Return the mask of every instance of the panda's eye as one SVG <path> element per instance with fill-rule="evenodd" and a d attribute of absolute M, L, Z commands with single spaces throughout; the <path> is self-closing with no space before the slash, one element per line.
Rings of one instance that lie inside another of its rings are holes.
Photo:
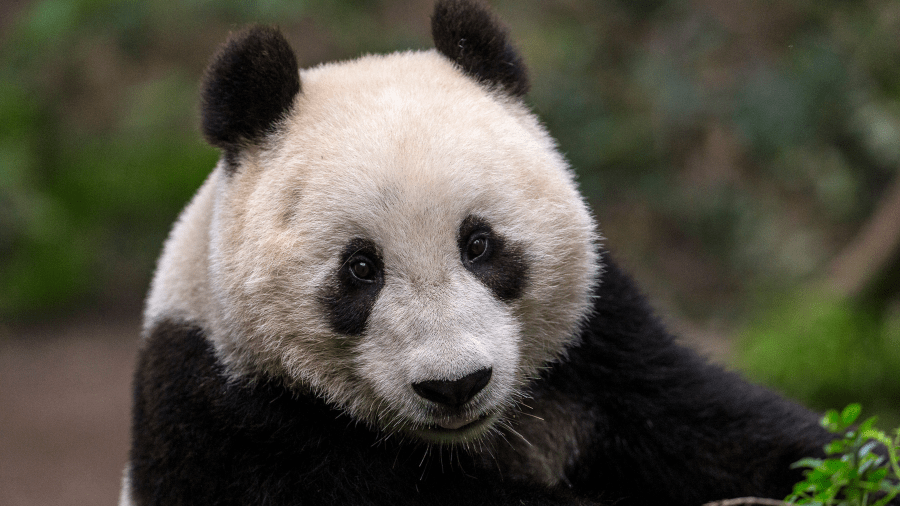
<path fill-rule="evenodd" d="M 357 280 L 369 283 L 375 282 L 375 268 L 372 262 L 368 258 L 361 256 L 356 256 L 349 260 L 349 269 L 351 273 Z"/>
<path fill-rule="evenodd" d="M 475 261 L 484 255 L 488 248 L 488 238 L 483 235 L 474 235 L 469 240 L 466 250 L 466 255 L 469 262 Z"/>

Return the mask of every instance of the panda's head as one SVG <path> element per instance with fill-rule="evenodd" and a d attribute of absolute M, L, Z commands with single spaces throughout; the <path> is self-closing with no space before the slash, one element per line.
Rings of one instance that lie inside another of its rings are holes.
<path fill-rule="evenodd" d="M 296 390 L 314 393 L 345 412 L 384 431 L 411 434 L 435 443 L 473 442 L 491 430 L 522 399 L 524 386 L 571 344 L 588 310 L 598 265 L 593 222 L 552 139 L 521 101 L 528 87 L 525 71 L 504 30 L 481 5 L 467 1 L 440 1 L 431 22 L 437 50 L 374 56 L 298 71 L 292 51 L 277 30 L 257 27 L 235 35 L 223 46 L 207 71 L 203 91 L 203 127 L 206 138 L 225 153 L 211 183 L 215 186 L 208 253 L 212 340 L 233 375 L 249 378 L 277 377 Z"/>

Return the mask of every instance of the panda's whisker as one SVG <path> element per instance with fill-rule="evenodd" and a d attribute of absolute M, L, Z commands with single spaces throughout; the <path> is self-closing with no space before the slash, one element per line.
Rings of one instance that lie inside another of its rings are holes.
<path fill-rule="evenodd" d="M 348 257 L 343 261 L 339 267 L 339 269 L 343 269 L 344 268 L 348 265 L 350 261 L 354 259 L 355 256 L 363 252 L 365 248 L 360 248 L 351 253 L 351 254 L 346 256 Z"/>
<path fill-rule="evenodd" d="M 507 431 L 517 436 L 525 443 L 529 446 L 529 447 L 533 445 L 521 434 L 513 428 L 511 424 L 506 424 L 508 425 L 505 425 Z"/>
<path fill-rule="evenodd" d="M 495 432 L 507 445 L 512 446 L 511 444 L 506 436 L 505 431 L 501 430 L 498 428 Z M 503 423 L 502 427 L 507 427 L 507 425 Z"/>
<path fill-rule="evenodd" d="M 431 444 L 428 444 L 423 452 L 422 458 L 419 464 L 419 467 L 422 467 L 425 463 L 427 458 L 431 451 Z"/>

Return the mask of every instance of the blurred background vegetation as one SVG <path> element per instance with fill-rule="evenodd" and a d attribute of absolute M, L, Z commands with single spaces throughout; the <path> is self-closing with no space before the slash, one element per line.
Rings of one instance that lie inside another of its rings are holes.
<path fill-rule="evenodd" d="M 613 253 L 632 270 L 675 327 L 687 335 L 727 340 L 731 365 L 820 410 L 856 401 L 900 424 L 900 172 L 900 3 L 893 0 L 742 0 L 492 0 L 533 70 L 533 89 L 529 99 L 571 161 Z M 428 21 L 432 0 L 216 0 L 137 2 L 126 0 L 9 0 L 0 3 L 0 323 L 0 340 L 15 328 L 98 309 L 136 319 L 154 264 L 172 221 L 218 160 L 218 152 L 203 143 L 198 131 L 197 84 L 207 60 L 228 32 L 252 21 L 279 25 L 297 51 L 301 66 L 373 52 L 430 47 Z"/>

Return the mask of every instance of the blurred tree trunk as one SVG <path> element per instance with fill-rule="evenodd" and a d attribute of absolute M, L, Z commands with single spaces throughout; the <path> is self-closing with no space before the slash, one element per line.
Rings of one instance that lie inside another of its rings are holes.
<path fill-rule="evenodd" d="M 837 293 L 880 307 L 892 299 L 900 290 L 900 174 L 888 189 L 872 216 L 861 228 L 857 236 L 833 261 L 829 269 L 827 283 Z"/>

